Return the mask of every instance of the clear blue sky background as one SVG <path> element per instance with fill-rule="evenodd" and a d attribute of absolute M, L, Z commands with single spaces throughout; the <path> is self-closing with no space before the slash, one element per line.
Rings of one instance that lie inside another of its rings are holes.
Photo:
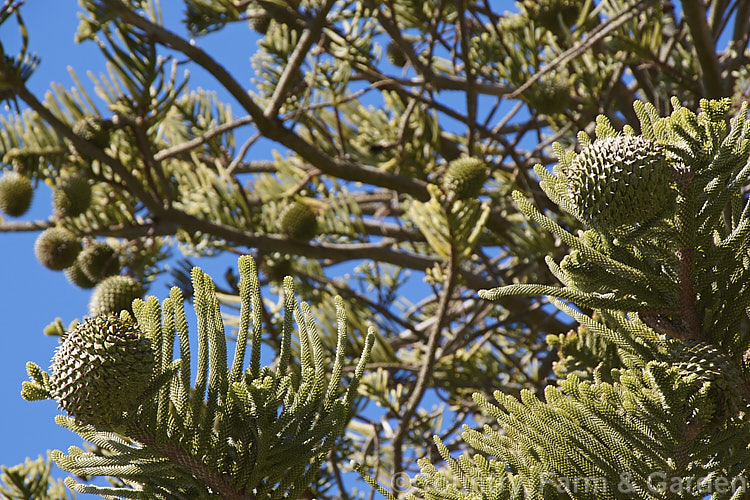
<path fill-rule="evenodd" d="M 60 413 L 54 402 L 24 402 L 20 396 L 21 383 L 26 380 L 25 363 L 30 359 L 46 369 L 57 344 L 57 339 L 43 336 L 42 329 L 57 317 L 61 317 L 66 326 L 70 320 L 86 315 L 90 292 L 71 285 L 62 273 L 47 270 L 35 258 L 33 248 L 37 233 L 0 233 L 0 333 L 3 347 L 0 351 L 0 400 L 6 405 L 0 415 L 0 464 L 11 465 L 22 462 L 28 456 L 35 457 L 51 449 L 66 450 L 70 445 L 81 446 L 82 442 L 78 436 L 56 425 L 53 418 Z M 104 70 L 104 60 L 93 43 L 75 44 L 73 40 L 76 29 L 78 5 L 74 0 L 28 0 L 22 11 L 30 36 L 30 49 L 41 56 L 42 63 L 28 83 L 31 90 L 41 97 L 53 81 L 68 87 L 73 85 L 66 68 L 72 65 L 85 85 L 87 81 L 86 71 L 91 70 L 97 74 Z M 243 22 L 226 30 L 197 40 L 198 44 L 214 55 L 221 54 L 221 60 L 240 82 L 249 86 L 253 71 L 248 58 L 255 50 L 255 40 Z M 37 191 L 31 210 L 22 220 L 47 219 L 51 212 L 51 192 L 42 185 Z M 166 24 L 172 29 L 184 32 L 177 20 L 182 18 L 183 2 L 165 0 L 163 5 Z M 220 277 L 227 266 L 236 264 L 236 256 L 226 255 L 219 258 L 201 260 L 200 265 L 208 272 Z M 18 47 L 20 38 L 14 22 L 8 22 L 0 31 L 0 40 L 10 53 Z M 191 68 L 190 88 L 219 89 L 212 77 L 199 69 Z M 169 294 L 166 285 L 171 280 L 167 274 L 152 284 L 149 293 L 163 299 Z M 507 0 L 495 0 L 493 4 L 512 10 L 514 2 Z M 227 94 L 219 94 L 227 102 L 234 102 Z M 58 469 L 56 475 L 63 478 L 66 474 Z"/>

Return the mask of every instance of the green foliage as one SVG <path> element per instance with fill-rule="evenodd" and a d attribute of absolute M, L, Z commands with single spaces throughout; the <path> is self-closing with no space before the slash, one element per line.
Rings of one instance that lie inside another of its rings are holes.
<path fill-rule="evenodd" d="M 73 127 L 73 132 L 82 138 L 93 143 L 100 148 L 106 147 L 109 141 L 109 135 L 108 126 L 102 123 L 102 121 L 91 116 L 85 116 L 77 121 Z"/>
<path fill-rule="evenodd" d="M 577 21 L 581 7 L 586 3 L 580 0 L 542 0 L 540 1 L 524 1 L 523 5 L 529 18 L 537 22 L 542 26 L 549 30 L 555 31 L 572 25 Z"/>
<path fill-rule="evenodd" d="M 612 382 L 611 375 L 613 368 L 622 368 L 623 364 L 615 344 L 580 324 L 577 329 L 571 330 L 564 334 L 554 335 L 549 335 L 546 340 L 551 347 L 557 350 L 559 358 L 554 365 L 554 373 L 558 378 L 563 379 L 574 373 L 579 379 L 591 381 L 596 376 L 607 382 Z M 600 313 L 593 313 L 592 319 L 602 322 Z"/>
<path fill-rule="evenodd" d="M 121 318 L 102 316 L 84 322 L 66 336 L 53 361 L 52 377 L 31 362 L 27 369 L 32 380 L 24 384 L 23 397 L 42 400 L 46 389 L 77 419 L 59 416 L 58 421 L 98 447 L 93 452 L 71 447 L 67 455 L 58 451 L 51 454 L 60 467 L 80 477 L 108 476 L 114 481 L 111 487 L 88 485 L 66 479 L 66 484 L 77 492 L 97 493 L 109 498 L 211 498 L 218 494 L 227 499 L 249 494 L 256 498 L 296 498 L 315 482 L 328 451 L 347 426 L 358 384 L 373 345 L 374 333 L 368 333 L 359 363 L 343 394 L 341 385 L 345 362 L 346 322 L 342 299 L 336 301 L 338 337 L 335 361 L 331 370 L 325 365 L 323 347 L 308 305 L 296 301 L 291 277 L 284 280 L 284 318 L 281 349 L 273 366 L 261 366 L 260 342 L 263 322 L 259 282 L 254 261 L 249 257 L 240 258 L 240 328 L 233 360 L 229 360 L 214 282 L 197 267 L 192 272 L 195 308 L 198 319 L 198 362 L 194 386 L 191 371 L 191 352 L 182 294 L 176 287 L 160 306 L 155 297 L 134 301 L 133 310 L 137 325 L 123 312 Z M 120 352 L 120 344 L 109 336 L 114 334 L 126 342 L 144 342 L 155 359 L 156 368 L 149 389 L 143 394 L 143 377 L 149 362 L 120 358 L 137 356 L 130 348 Z M 112 358 L 95 356 L 85 373 L 72 369 L 81 363 L 79 352 L 98 353 L 104 349 L 118 352 Z M 295 322 L 300 351 L 299 365 L 292 365 L 291 350 Z M 99 339 L 105 330 L 108 336 L 97 341 L 80 343 L 87 334 Z M 173 360 L 175 340 L 180 356 Z M 71 405 L 71 394 L 80 402 Z M 251 348 L 246 366 L 248 343 Z M 127 379 L 138 386 L 128 386 Z"/>
<path fill-rule="evenodd" d="M 663 498 L 652 473 L 657 472 L 667 477 L 732 477 L 734 466 L 746 467 L 748 457 L 744 449 L 750 429 L 740 421 L 732 422 L 730 427 L 706 431 L 705 418 L 712 416 L 704 398 L 698 396 L 695 374 L 687 375 L 668 363 L 651 361 L 641 369 L 616 371 L 614 384 L 597 381 L 589 384 L 571 376 L 557 388 L 547 387 L 544 403 L 528 392 L 522 393 L 520 401 L 499 392 L 494 393 L 497 405 L 490 403 L 484 396 L 476 395 L 475 399 L 484 412 L 495 417 L 504 432 L 500 433 L 488 427 L 481 431 L 466 429 L 462 437 L 481 454 L 455 460 L 439 441 L 438 448 L 457 481 L 453 482 L 439 473 L 426 460 L 422 460 L 422 476 L 417 479 L 417 487 L 425 498 L 579 498 L 583 499 L 618 498 L 617 494 L 629 494 L 642 498 Z M 685 489 L 685 498 L 701 498 L 697 484 L 694 490 Z M 722 457 L 719 461 L 710 460 L 712 456 Z"/>
<path fill-rule="evenodd" d="M 346 480 L 346 458 L 355 458 L 381 482 L 400 472 L 416 473 L 416 457 L 439 460 L 429 436 L 436 433 L 453 456 L 468 450 L 481 471 L 490 466 L 456 431 L 464 424 L 493 424 L 471 395 L 499 390 L 526 403 L 518 418 L 543 406 L 525 392 L 541 399 L 550 380 L 575 377 L 594 392 L 637 378 L 630 400 L 646 406 L 646 393 L 671 397 L 692 386 L 695 416 L 683 401 L 672 401 L 677 417 L 705 419 L 684 435 L 731 432 L 743 405 L 728 380 L 746 373 L 739 368 L 746 341 L 745 132 L 727 121 L 739 108 L 726 101 L 703 102 L 701 114 L 670 110 L 670 94 L 691 110 L 703 97 L 746 95 L 750 73 L 747 62 L 748 2 L 705 2 L 705 16 L 695 1 L 680 4 L 642 0 L 558 0 L 502 2 L 270 0 L 187 0 L 178 4 L 151 0 L 81 0 L 76 41 L 99 48 L 107 64 L 100 69 L 88 58 L 68 78 L 60 74 L 39 98 L 25 83 L 37 64 L 20 14 L 30 2 L 7 2 L 0 10 L 3 35 L 19 30 L 22 47 L 14 54 L 3 36 L 0 61 L 0 100 L 14 101 L 0 119 L 0 168 L 58 190 L 69 179 L 84 178 L 91 189 L 88 209 L 57 210 L 41 220 L 0 220 L 3 233 L 63 227 L 96 256 L 92 271 L 81 256 L 65 270 L 71 281 L 88 288 L 110 273 L 127 274 L 144 287 L 167 270 L 191 296 L 193 262 L 227 253 L 253 254 L 262 268 L 261 285 L 285 294 L 284 276 L 291 273 L 316 320 L 321 349 L 314 365 L 335 366 L 337 346 L 360 353 L 370 327 L 378 328 L 347 431 L 322 464 L 315 457 L 303 496 L 326 499 L 361 496 Z M 230 381 L 224 386 L 221 352 L 210 345 L 200 356 L 206 383 L 162 370 L 144 401 L 170 401 L 152 411 L 168 413 L 166 431 L 139 437 L 120 427 L 109 434 L 63 419 L 96 442 L 90 450 L 70 450 L 71 469 L 93 463 L 118 470 L 106 495 L 154 498 L 226 496 L 258 466 L 270 473 L 253 484 L 270 488 L 280 463 L 298 466 L 312 455 L 274 447 L 281 442 L 294 446 L 324 430 L 259 416 L 243 427 Z M 238 383 L 278 410 L 305 387 L 305 343 L 286 340 L 284 299 L 260 302 L 264 344 L 288 357 L 286 374 L 256 373 Z M 243 345 L 241 280 L 230 266 L 214 289 L 223 313 L 198 344 L 220 336 Z M 512 470 L 499 457 L 491 466 L 508 485 L 523 484 L 547 463 L 570 466 L 548 456 L 567 449 L 556 434 L 541 446 L 514 449 L 527 468 Z M 726 455 L 687 455 L 698 470 L 709 465 L 718 473 L 745 474 L 735 442 Z M 49 398 L 49 381 L 35 364 L 22 391 L 30 399 Z M 290 232 L 281 223 L 290 205 L 304 202 L 309 215 Z M 582 418 L 561 418 L 560 435 L 591 436 Z M 662 421 L 635 422 L 647 413 L 619 411 L 647 432 L 660 432 Z M 350 335 L 339 345 L 341 312 L 334 296 L 344 296 Z M 274 452 L 253 448 L 239 427 L 255 431 Z M 643 379 L 642 373 L 663 373 L 667 364 L 673 387 Z M 105 260 L 91 244 L 105 237 L 117 254 Z M 548 296 L 582 323 L 574 332 L 569 318 L 550 307 Z M 68 331 L 59 319 L 44 330 L 64 341 Z M 479 300 L 476 291 L 498 285 L 494 301 Z M 127 310 L 141 290 L 108 307 Z M 589 467 L 572 449 L 576 473 Z M 323 410 L 315 422 L 340 422 Z M 604 434 L 618 436 L 609 417 Z M 435 462 L 452 481 L 459 476 Z M 579 403 L 572 388 L 562 396 Z M 109 296 L 98 289 L 91 303 Z M 669 435 L 654 445 L 669 448 Z M 173 438 L 185 429 L 185 442 Z"/>
<path fill-rule="evenodd" d="M 560 163 L 551 173 L 538 166 L 542 189 L 563 208 L 602 231 L 572 234 L 542 214 L 519 195 L 515 197 L 522 213 L 556 235 L 572 249 L 559 266 L 550 258 L 547 263 L 564 287 L 518 284 L 479 293 L 491 301 L 511 293 L 544 294 L 552 297 L 556 305 L 582 323 L 577 335 L 549 339 L 563 355 L 558 386 L 545 388 L 543 401 L 529 391 L 521 391 L 520 400 L 497 390 L 494 404 L 478 392 L 473 397 L 485 414 L 495 419 L 502 430 L 464 428 L 463 440 L 478 452 L 455 459 L 439 439 L 435 442 L 449 470 L 439 471 L 426 458 L 419 462 L 423 470 L 414 482 L 421 498 L 619 498 L 623 493 L 656 500 L 669 490 L 684 498 L 700 498 L 711 492 L 714 498 L 735 498 L 747 481 L 750 432 L 745 416 L 747 409 L 747 386 L 742 354 L 750 351 L 750 331 L 747 314 L 750 301 L 745 277 L 750 239 L 744 235 L 750 222 L 749 203 L 739 187 L 747 183 L 750 140 L 746 103 L 727 124 L 730 101 L 701 101 L 702 113 L 694 114 L 673 100 L 674 113 L 662 119 L 652 105 L 635 102 L 643 136 L 617 135 L 604 117 L 597 119 L 597 140 L 591 146 L 589 136 L 579 135 L 584 150 L 572 155 L 556 146 Z M 570 204 L 566 197 L 572 171 L 583 168 L 608 173 L 591 175 L 586 203 L 606 211 L 622 189 L 629 193 L 631 203 L 618 203 L 618 216 L 587 217 L 576 192 Z M 676 187 L 676 210 L 652 212 L 655 168 L 665 168 L 674 164 Z M 592 379 L 584 382 L 576 373 L 576 367 L 585 375 L 598 360 Z M 594 318 L 566 304 L 599 311 Z M 713 478 L 727 478 L 727 488 L 715 488 Z M 631 172 L 624 178 L 614 171 L 626 164 Z M 628 233 L 617 232 L 624 222 L 633 226 Z M 654 153 L 654 140 L 661 145 L 663 153 Z M 685 482 L 685 478 L 705 478 L 701 481 Z"/>
<path fill-rule="evenodd" d="M 27 458 L 25 462 L 12 467 L 3 466 L 0 478 L 0 494 L 4 499 L 13 500 L 64 500 L 75 499 L 75 493 L 70 496 L 62 481 L 51 478 L 52 460 L 41 456 L 34 460 Z"/>
<path fill-rule="evenodd" d="M 419 229 L 430 246 L 441 259 L 446 259 L 453 253 L 467 257 L 477 242 L 489 214 L 489 205 L 474 198 L 464 199 L 454 199 L 453 195 L 443 203 L 440 191 L 436 188 L 430 190 L 431 197 L 430 201 L 425 203 L 414 201 L 408 206 L 408 213 L 411 219 Z M 485 175 L 484 170 L 472 162 L 469 167 L 471 176 L 462 177 L 462 181 L 469 182 L 476 180 L 477 176 Z M 472 186 L 465 184 L 451 183 L 461 186 L 461 191 L 453 191 L 452 195 L 465 194 L 465 190 Z M 466 163 L 461 161 L 459 165 Z"/>
<path fill-rule="evenodd" d="M 0 103 L 7 100 L 13 100 L 15 103 L 15 96 L 12 87 L 16 84 L 26 82 L 39 64 L 40 58 L 35 54 L 28 53 L 28 44 L 29 40 L 27 30 L 21 14 L 15 9 L 9 9 L 7 4 L 0 12 L 0 24 L 5 23 L 10 16 L 15 16 L 21 36 L 21 47 L 17 55 L 13 56 L 6 54 L 3 46 L 0 42 L 0 51 L 4 52 L 0 60 L 0 93 Z"/>
<path fill-rule="evenodd" d="M 252 29 L 260 34 L 266 34 L 270 25 L 272 17 L 271 13 L 258 4 L 260 3 L 254 0 L 248 7 L 247 11 L 248 23 L 251 28 Z"/>

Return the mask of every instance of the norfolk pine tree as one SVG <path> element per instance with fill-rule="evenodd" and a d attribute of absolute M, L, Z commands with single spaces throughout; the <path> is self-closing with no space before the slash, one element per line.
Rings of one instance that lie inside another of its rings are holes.
<path fill-rule="evenodd" d="M 742 498 L 746 492 L 719 482 L 747 478 L 748 235 L 748 129 L 746 113 L 750 1 L 584 1 L 498 2 L 185 0 L 182 25 L 164 26 L 157 1 L 81 0 L 77 41 L 99 44 L 108 67 L 84 86 L 74 73 L 71 89 L 55 83 L 42 100 L 25 86 L 40 61 L 22 15 L 35 4 L 5 3 L 0 21 L 17 26 L 22 48 L 0 61 L 0 97 L 13 107 L 1 122 L 0 230 L 40 232 L 35 250 L 42 264 L 64 271 L 72 285 L 93 289 L 90 309 L 53 321 L 44 333 L 61 338 L 50 371 L 29 362 L 25 399 L 55 398 L 67 414 L 57 419 L 92 445 L 51 454 L 72 489 L 114 498 L 350 498 L 367 487 L 346 474 L 354 467 L 379 493 L 434 498 Z M 10 498 L 64 498 L 60 484 L 49 479 L 50 463 L 42 458 L 4 470 L 2 494 Z M 200 43 L 230 25 L 247 26 L 249 43 L 230 50 L 247 50 L 256 77 L 243 83 Z M 192 263 L 224 252 L 249 254 L 216 283 Z M 28 221 L 22 214 L 42 181 L 54 190 L 49 219 Z M 211 73 L 226 99 L 192 86 L 183 62 Z M 176 285 L 166 298 L 148 285 L 168 268 Z M 198 336 L 190 338 L 186 314 L 195 309 Z M 412 295 L 414 280 L 428 284 L 423 297 Z M 709 477 L 701 484 L 673 481 L 683 477 Z M 277 355 L 261 367 L 261 347 Z M 402 472 L 413 479 L 413 489 L 404 488 Z"/>

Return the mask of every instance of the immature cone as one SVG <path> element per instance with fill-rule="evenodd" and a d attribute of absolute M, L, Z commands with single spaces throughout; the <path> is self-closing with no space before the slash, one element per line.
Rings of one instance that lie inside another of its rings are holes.
<path fill-rule="evenodd" d="M 317 219 L 314 210 L 308 205 L 302 202 L 292 202 L 282 213 L 280 221 L 280 228 L 283 233 L 293 239 L 303 241 L 307 241 L 313 238 L 317 232 Z"/>
<path fill-rule="evenodd" d="M 79 287 L 85 289 L 89 289 L 94 287 L 96 283 L 89 279 L 86 275 L 82 270 L 79 264 L 77 259 L 72 266 L 65 269 L 65 274 L 69 281 Z"/>
<path fill-rule="evenodd" d="M 583 149 L 573 160 L 567 174 L 570 197 L 580 216 L 592 227 L 605 231 L 628 225 L 647 223 L 664 214 L 673 207 L 675 197 L 671 187 L 673 170 L 663 150 L 653 141 L 637 136 L 618 136 L 600 139 Z"/>
<path fill-rule="evenodd" d="M 90 281 L 97 283 L 109 276 L 116 274 L 119 270 L 119 262 L 112 247 L 104 243 L 97 242 L 85 248 L 79 255 L 76 261 L 81 270 Z"/>
<path fill-rule="evenodd" d="M 480 193 L 481 189 L 488 177 L 489 173 L 483 161 L 477 158 L 464 157 L 451 161 L 443 177 L 443 187 L 445 191 L 453 194 L 455 200 L 463 200 L 475 197 Z"/>
<path fill-rule="evenodd" d="M 0 210 L 6 214 L 13 217 L 17 217 L 21 216 L 27 212 L 30 206 L 33 195 L 33 189 L 30 180 L 17 172 L 6 172 L 0 179 Z"/>
<path fill-rule="evenodd" d="M 542 78 L 534 85 L 524 95 L 526 102 L 539 113 L 549 115 L 565 111 L 570 106 L 570 88 L 564 81 L 557 79 Z"/>
<path fill-rule="evenodd" d="M 726 355 L 720 348 L 713 344 L 692 341 L 688 341 L 679 345 L 671 354 L 673 365 L 677 367 L 684 377 L 694 377 L 696 385 L 702 386 L 697 392 L 707 393 L 709 401 L 715 405 L 715 415 L 720 418 L 735 414 L 743 399 L 742 378 L 738 364 Z"/>
<path fill-rule="evenodd" d="M 37 239 L 35 245 L 35 254 L 38 260 L 46 267 L 52 270 L 62 270 L 73 265 L 77 256 L 81 250 L 81 243 L 73 233 L 65 228 L 53 227 L 42 232 Z"/>
<path fill-rule="evenodd" d="M 85 212 L 90 207 L 92 195 L 91 186 L 85 178 L 75 176 L 64 179 L 61 183 L 59 187 L 55 189 L 53 197 L 53 203 L 56 214 L 62 217 L 75 217 Z"/>
<path fill-rule="evenodd" d="M 89 315 L 94 316 L 101 314 L 118 313 L 123 310 L 131 311 L 132 303 L 134 299 L 141 298 L 143 291 L 142 286 L 135 280 L 128 276 L 121 276 L 117 275 L 108 277 L 99 283 L 92 294 L 89 304 Z"/>
<path fill-rule="evenodd" d="M 124 413 L 136 409 L 140 398 L 148 387 L 154 373 L 155 359 L 149 339 L 142 336 L 133 320 L 124 320 L 115 315 L 87 318 L 68 334 L 56 351 L 52 361 L 50 381 L 51 393 L 61 407 L 81 423 L 103 426 L 116 425 L 122 421 Z"/>
<path fill-rule="evenodd" d="M 106 147 L 109 142 L 109 131 L 102 124 L 101 120 L 91 116 L 87 116 L 77 121 L 73 128 L 73 132 L 84 139 L 93 142 L 97 147 L 102 148 Z"/>

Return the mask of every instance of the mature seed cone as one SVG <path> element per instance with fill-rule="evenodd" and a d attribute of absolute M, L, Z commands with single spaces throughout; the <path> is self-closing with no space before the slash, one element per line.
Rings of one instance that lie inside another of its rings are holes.
<path fill-rule="evenodd" d="M 393 65 L 398 67 L 402 67 L 406 64 L 407 60 L 406 56 L 402 50 L 398 46 L 394 41 L 390 41 L 387 45 L 386 50 L 386 55 L 388 59 Z"/>
<path fill-rule="evenodd" d="M 91 204 L 92 194 L 91 186 L 87 179 L 77 176 L 73 176 L 62 180 L 60 186 L 55 189 L 53 197 L 53 203 L 56 214 L 61 217 L 75 217 L 85 212 Z"/>
<path fill-rule="evenodd" d="M 119 261 L 115 254 L 115 250 L 110 246 L 104 243 L 97 242 L 84 249 L 79 255 L 77 259 L 77 263 L 81 270 L 89 280 L 95 284 L 107 277 L 116 274 L 119 270 Z"/>
<path fill-rule="evenodd" d="M 153 377 L 155 365 L 155 357 L 149 339 L 142 336 L 136 324 L 131 320 L 126 320 L 114 315 L 87 318 L 68 334 L 56 351 L 52 361 L 50 381 L 51 394 L 65 410 L 79 422 L 100 426 L 114 426 L 122 421 L 123 413 L 134 410 Z"/>
<path fill-rule="evenodd" d="M 46 267 L 52 270 L 62 270 L 73 265 L 82 247 L 80 242 L 72 232 L 64 228 L 56 227 L 46 229 L 40 234 L 35 243 L 35 254 L 38 260 Z"/>
<path fill-rule="evenodd" d="M 483 161 L 477 158 L 464 157 L 451 161 L 443 177 L 443 187 L 445 191 L 453 194 L 455 200 L 463 200 L 475 197 L 480 193 L 481 189 L 488 177 L 489 173 Z"/>
<path fill-rule="evenodd" d="M 96 283 L 89 279 L 80 267 L 78 259 L 77 258 L 73 265 L 65 269 L 65 274 L 69 281 L 74 284 L 80 287 L 80 288 L 89 289 L 94 287 Z"/>
<path fill-rule="evenodd" d="M 311 239 L 316 235 L 318 227 L 316 215 L 313 209 L 308 205 L 302 202 L 297 201 L 288 205 L 281 215 L 280 222 L 280 228 L 283 233 L 293 239 L 303 241 L 307 241 Z"/>
<path fill-rule="evenodd" d="M 123 310 L 133 311 L 131 309 L 133 300 L 142 296 L 143 290 L 142 286 L 134 279 L 128 276 L 123 276 L 117 275 L 106 278 L 98 284 L 90 299 L 89 306 L 89 314 L 93 316 L 101 314 L 118 313 Z"/>
<path fill-rule="evenodd" d="M 30 206 L 33 195 L 33 188 L 29 179 L 17 172 L 12 171 L 4 174 L 0 179 L 0 210 L 6 214 L 13 217 L 17 217 L 21 216 L 27 212 Z"/>
<path fill-rule="evenodd" d="M 580 216 L 592 227 L 604 231 L 616 229 L 621 226 L 647 223 L 663 215 L 674 206 L 675 197 L 672 188 L 673 170 L 662 148 L 652 141 L 638 136 L 617 136 L 600 139 L 583 149 L 573 160 L 567 173 L 570 197 Z"/>
<path fill-rule="evenodd" d="M 74 133 L 82 138 L 92 142 L 99 148 L 103 148 L 107 146 L 109 142 L 109 131 L 105 126 L 104 128 L 100 119 L 91 116 L 87 116 L 77 121 L 73 128 Z"/>

